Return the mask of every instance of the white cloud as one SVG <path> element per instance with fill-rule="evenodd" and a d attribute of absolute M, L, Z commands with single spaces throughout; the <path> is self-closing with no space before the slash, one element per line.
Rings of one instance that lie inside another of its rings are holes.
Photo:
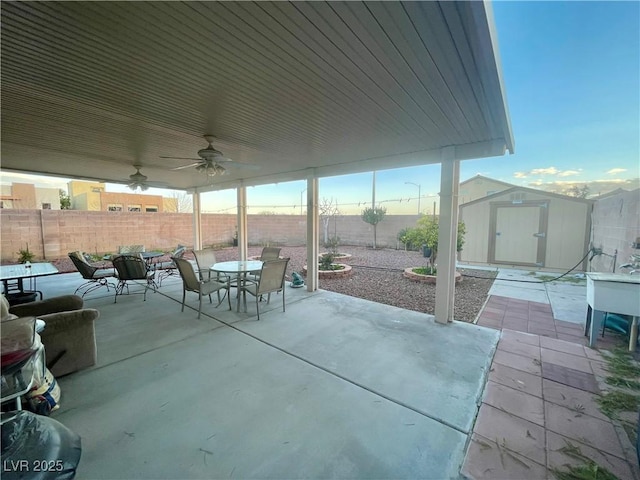
<path fill-rule="evenodd" d="M 541 168 L 533 169 L 529 172 L 532 175 L 555 175 L 559 173 L 559 169 L 558 171 L 555 167 L 549 167 L 545 168 Z"/>
<path fill-rule="evenodd" d="M 558 176 L 561 177 L 566 177 L 570 176 L 577 175 L 579 174 L 581 170 L 566 170 L 558 173 Z"/>
<path fill-rule="evenodd" d="M 517 171 L 519 172 L 514 172 L 513 176 L 520 179 L 525 178 L 532 176 L 546 176 L 546 175 L 562 177 L 567 177 L 577 175 L 581 173 L 583 169 L 571 170 L 560 170 L 555 167 L 551 166 L 552 167 L 540 168 L 535 168 L 529 171 L 525 172 Z"/>
<path fill-rule="evenodd" d="M 606 172 L 606 173 L 610 175 L 615 175 L 619 173 L 622 173 L 627 171 L 627 169 L 623 168 L 613 168 Z"/>

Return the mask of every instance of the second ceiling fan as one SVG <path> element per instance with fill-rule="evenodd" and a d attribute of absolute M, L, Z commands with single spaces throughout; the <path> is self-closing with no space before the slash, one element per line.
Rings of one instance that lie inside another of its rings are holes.
<path fill-rule="evenodd" d="M 224 156 L 222 152 L 213 147 L 213 142 L 216 138 L 212 135 L 204 135 L 205 140 L 209 143 L 207 147 L 199 150 L 197 153 L 200 158 L 176 157 L 161 156 L 160 158 L 169 159 L 190 160 L 194 160 L 195 162 L 170 169 L 173 170 L 179 170 L 194 167 L 198 171 L 204 173 L 209 176 L 216 176 L 223 175 L 227 172 L 226 166 L 234 166 L 256 168 L 256 165 L 247 164 L 236 162 L 231 159 Z"/>

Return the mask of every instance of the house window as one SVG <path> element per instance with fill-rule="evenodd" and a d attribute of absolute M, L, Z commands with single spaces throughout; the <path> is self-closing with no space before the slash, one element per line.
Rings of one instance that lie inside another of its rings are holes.
<path fill-rule="evenodd" d="M 131 212 L 140 212 L 141 210 L 141 206 L 139 205 L 129 205 L 128 207 L 128 211 Z"/>
<path fill-rule="evenodd" d="M 152 206 L 146 206 L 145 209 L 146 212 L 158 212 L 158 207 L 156 206 L 150 205 Z"/>
<path fill-rule="evenodd" d="M 102 189 L 98 187 L 91 187 L 91 192 L 96 193 L 101 193 Z"/>
<path fill-rule="evenodd" d="M 3 201 L 0 201 L 0 209 L 1 209 L 5 208 L 4 203 Z"/>
<path fill-rule="evenodd" d="M 51 209 L 51 203 L 42 203 L 42 209 Z"/>
<path fill-rule="evenodd" d="M 120 204 L 108 204 L 107 210 L 110 211 L 122 211 L 122 205 Z"/>

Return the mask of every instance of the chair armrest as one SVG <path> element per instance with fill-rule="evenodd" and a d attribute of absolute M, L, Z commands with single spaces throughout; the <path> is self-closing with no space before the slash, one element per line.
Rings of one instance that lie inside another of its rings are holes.
<path fill-rule="evenodd" d="M 64 295 L 40 301 L 17 305 L 10 307 L 9 312 L 20 317 L 32 316 L 39 317 L 49 314 L 54 313 L 82 309 L 84 303 L 82 298 L 76 295 Z"/>
<path fill-rule="evenodd" d="M 42 335 L 44 337 L 60 331 L 68 330 L 75 327 L 79 324 L 95 321 L 100 316 L 100 312 L 95 309 L 83 309 L 78 310 L 54 313 L 37 317 L 42 320 L 47 324 Z"/>

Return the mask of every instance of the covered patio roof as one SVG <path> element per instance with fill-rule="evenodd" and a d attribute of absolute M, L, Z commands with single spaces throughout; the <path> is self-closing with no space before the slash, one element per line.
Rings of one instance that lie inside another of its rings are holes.
<path fill-rule="evenodd" d="M 161 182 L 170 188 L 198 192 L 440 162 L 500 155 L 514 149 L 490 4 L 483 2 L 204 2 L 2 2 L 2 169 L 127 184 L 136 164 L 151 182 Z M 173 169 L 191 162 L 160 157 L 197 158 L 197 151 L 205 147 L 204 134 L 215 135 L 213 146 L 235 161 L 252 164 L 255 168 L 229 165 L 225 176 L 208 177 L 194 168 Z"/>

